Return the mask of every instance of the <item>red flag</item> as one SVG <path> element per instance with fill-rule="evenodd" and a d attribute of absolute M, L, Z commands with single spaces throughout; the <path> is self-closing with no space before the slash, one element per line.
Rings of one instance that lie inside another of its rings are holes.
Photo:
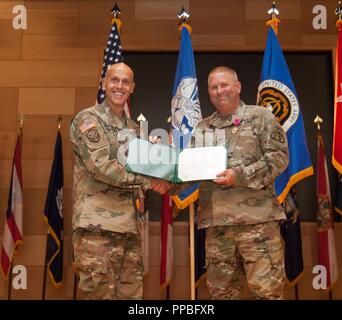
<path fill-rule="evenodd" d="M 22 242 L 23 236 L 22 228 L 23 220 L 23 208 L 22 185 L 21 153 L 22 147 L 22 132 L 20 132 L 17 139 L 13 161 L 10 187 L 9 191 L 8 204 L 6 215 L 6 219 L 3 237 L 3 243 L 1 253 L 1 270 L 5 279 L 7 279 L 9 273 L 14 252 L 17 246 Z"/>
<path fill-rule="evenodd" d="M 337 25 L 339 30 L 338 32 L 338 36 L 336 54 L 335 87 L 335 100 L 334 123 L 333 148 L 332 153 L 332 162 L 334 166 L 338 171 L 338 172 L 342 174 L 342 144 L 338 142 L 342 140 L 342 109 L 341 111 L 342 105 L 342 38 L 341 29 L 342 21 L 338 20 Z"/>
<path fill-rule="evenodd" d="M 173 264 L 173 233 L 172 210 L 172 201 L 169 195 L 165 194 L 163 197 L 162 207 L 161 222 L 161 252 L 160 275 L 160 286 L 163 287 L 168 286 L 171 280 Z"/>
<path fill-rule="evenodd" d="M 327 288 L 329 291 L 338 278 L 338 270 L 335 243 L 335 237 L 333 223 L 333 214 L 331 202 L 329 179 L 325 154 L 323 138 L 321 134 L 318 134 L 318 143 L 317 166 L 317 188 L 318 210 L 317 214 L 318 230 L 318 264 L 325 266 L 327 273 Z"/>

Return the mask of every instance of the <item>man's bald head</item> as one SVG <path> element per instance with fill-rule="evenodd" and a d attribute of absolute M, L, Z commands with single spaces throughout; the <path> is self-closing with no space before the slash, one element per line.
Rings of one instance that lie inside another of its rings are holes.
<path fill-rule="evenodd" d="M 123 62 L 119 62 L 121 63 L 116 63 L 111 65 L 107 67 L 105 78 L 107 78 L 109 74 L 116 71 L 117 70 L 123 70 L 127 72 L 131 75 L 132 82 L 134 82 L 134 73 L 132 69 L 125 63 Z"/>

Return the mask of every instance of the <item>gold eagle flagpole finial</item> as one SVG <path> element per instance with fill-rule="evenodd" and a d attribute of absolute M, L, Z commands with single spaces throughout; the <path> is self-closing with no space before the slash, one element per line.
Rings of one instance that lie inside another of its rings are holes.
<path fill-rule="evenodd" d="M 277 17 L 280 13 L 278 9 L 276 7 L 275 2 L 274 0 L 272 6 L 267 12 L 271 17 L 266 23 L 267 26 L 271 26 L 273 29 L 276 35 L 278 35 L 278 26 L 281 21 L 277 18 Z"/>
<path fill-rule="evenodd" d="M 179 20 L 179 30 L 180 32 L 183 27 L 187 28 L 187 29 L 191 35 L 192 29 L 189 23 L 188 24 L 189 17 L 190 19 L 190 14 L 185 10 L 184 5 L 178 15 Z"/>
<path fill-rule="evenodd" d="M 120 33 L 120 30 L 122 23 L 121 19 L 118 17 L 121 13 L 121 10 L 117 4 L 116 2 L 115 4 L 111 10 L 111 12 L 113 15 L 112 23 L 113 25 L 115 21 L 118 28 L 118 32 Z"/>

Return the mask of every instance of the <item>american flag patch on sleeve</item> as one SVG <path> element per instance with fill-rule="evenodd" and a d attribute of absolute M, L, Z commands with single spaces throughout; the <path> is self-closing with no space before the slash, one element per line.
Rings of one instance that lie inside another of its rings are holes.
<path fill-rule="evenodd" d="M 83 133 L 92 128 L 96 127 L 96 124 L 94 120 L 90 119 L 85 119 L 81 124 L 79 127 L 79 128 L 81 131 Z"/>

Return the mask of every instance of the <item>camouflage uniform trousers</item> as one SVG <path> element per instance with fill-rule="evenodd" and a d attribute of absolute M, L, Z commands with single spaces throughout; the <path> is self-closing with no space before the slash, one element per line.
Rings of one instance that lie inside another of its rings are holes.
<path fill-rule="evenodd" d="M 246 277 L 248 286 L 255 299 L 283 299 L 283 293 L 285 281 L 284 262 L 284 253 L 280 233 L 279 221 L 274 221 L 252 225 L 216 226 L 207 228 L 206 245 L 207 273 L 207 283 L 210 294 L 213 299 L 238 299 L 240 295 L 243 284 L 244 277 Z"/>
<path fill-rule="evenodd" d="M 131 299 L 142 299 L 143 291 L 143 270 L 141 240 L 141 236 L 137 234 L 127 233 L 119 233 L 106 231 L 102 232 L 94 232 L 81 228 L 77 228 L 74 233 L 73 238 L 73 242 L 75 263 L 79 276 L 79 288 L 84 293 L 85 299 L 108 299 L 112 300 Z"/>

